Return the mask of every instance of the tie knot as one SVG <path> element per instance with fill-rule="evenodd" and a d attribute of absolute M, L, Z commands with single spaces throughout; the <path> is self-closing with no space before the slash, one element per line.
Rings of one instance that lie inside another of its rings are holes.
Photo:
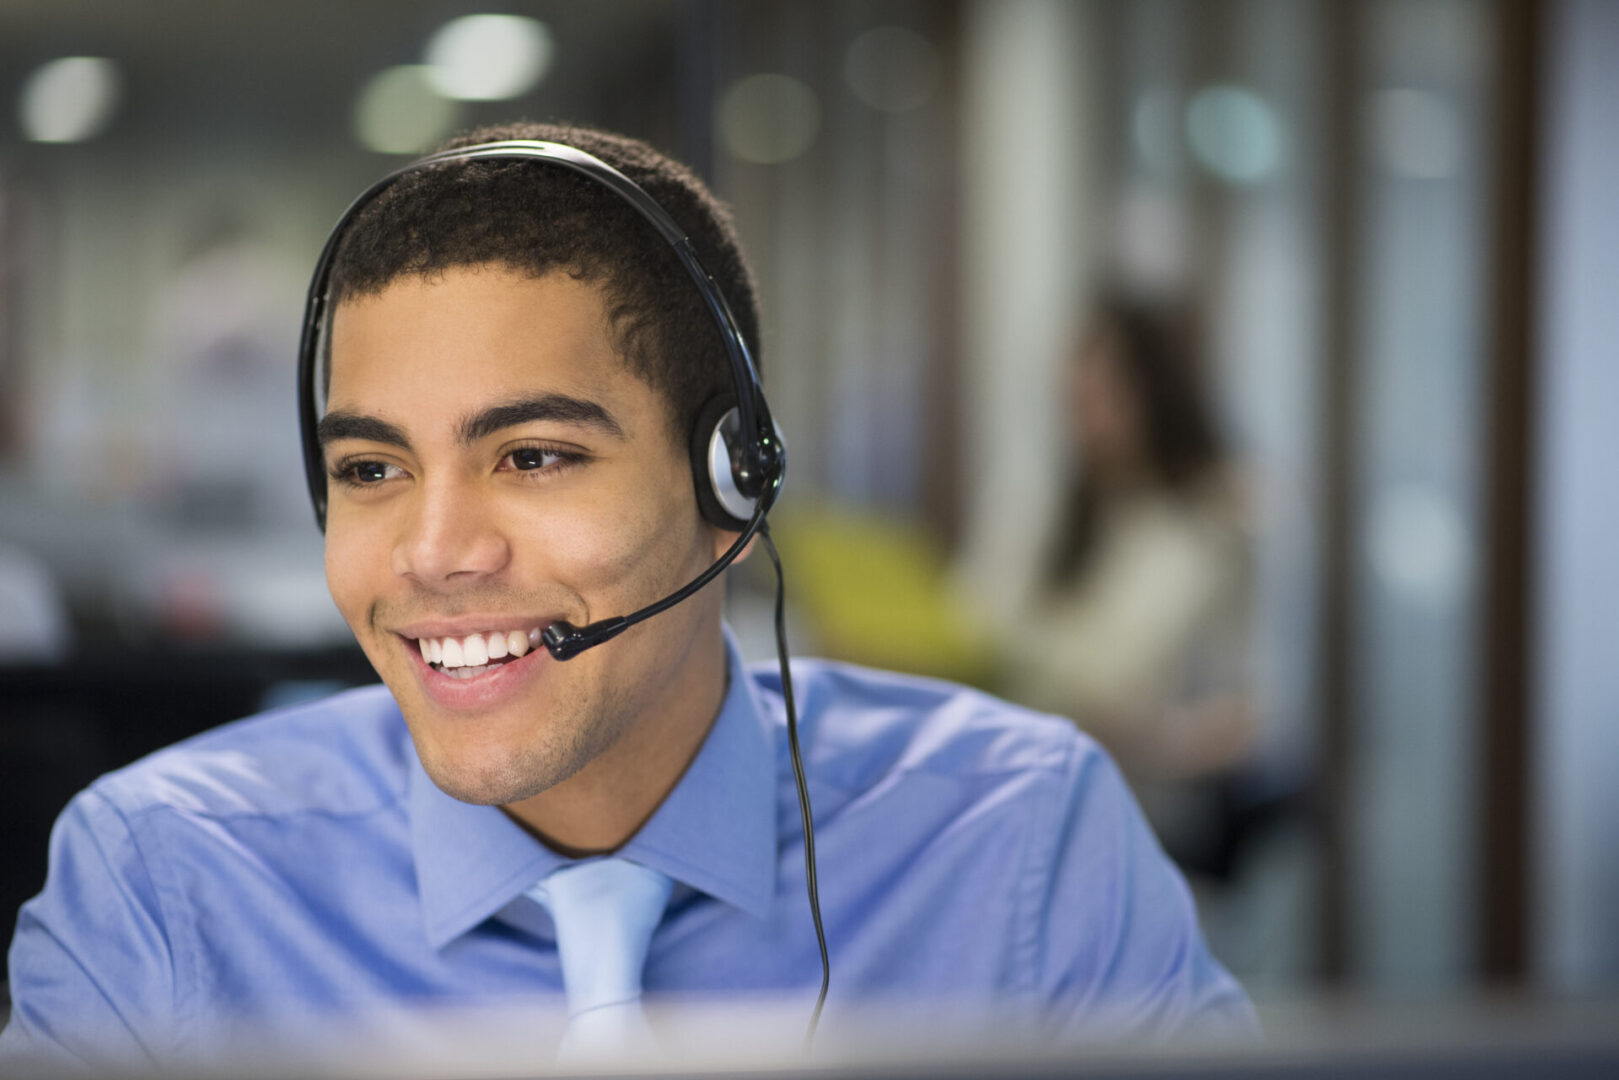
<path fill-rule="evenodd" d="M 528 895 L 547 908 L 555 922 L 559 955 L 570 1016 L 640 1000 L 642 972 L 653 932 L 661 920 L 673 883 L 666 875 L 622 858 L 602 858 L 569 865 L 555 871 L 529 890 Z"/>

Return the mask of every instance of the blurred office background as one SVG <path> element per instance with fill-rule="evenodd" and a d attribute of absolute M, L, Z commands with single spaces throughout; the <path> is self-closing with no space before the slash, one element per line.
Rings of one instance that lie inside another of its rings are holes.
<path fill-rule="evenodd" d="M 1619 484 L 1619 200 L 1619 6 L 1600 0 L 1150 0 L 512 1 L 489 7 L 438 0 L 218 4 L 197 0 L 6 0 L 0 7 L 0 829 L 6 853 L 0 923 L 43 881 L 45 828 L 73 789 L 152 747 L 264 706 L 370 677 L 326 595 L 294 437 L 293 360 L 305 279 L 329 225 L 365 183 L 459 127 L 514 117 L 581 119 L 640 135 L 695 166 L 733 206 L 764 292 L 764 375 L 793 456 L 781 514 L 797 649 L 972 681 L 1019 698 L 1015 658 L 1054 648 L 1024 617 L 1072 469 L 1067 371 L 1103 292 L 1173 300 L 1195 316 L 1201 374 L 1244 494 L 1243 687 L 1252 736 L 1216 774 L 1216 856 L 1189 860 L 1213 947 L 1261 1000 L 1446 1001 L 1492 993 L 1611 998 L 1619 985 L 1619 649 Z M 733 585 L 734 621 L 751 650 L 762 649 L 763 578 Z"/>

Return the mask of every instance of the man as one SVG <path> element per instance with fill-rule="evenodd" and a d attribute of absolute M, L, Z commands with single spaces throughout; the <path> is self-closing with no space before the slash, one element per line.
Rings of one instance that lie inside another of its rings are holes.
<path fill-rule="evenodd" d="M 763 995 L 811 1004 L 822 970 L 801 874 L 805 845 L 785 750 L 781 680 L 743 668 L 723 626 L 718 585 L 563 663 L 540 648 L 544 628 L 631 612 L 691 581 L 737 538 L 699 512 L 689 448 L 699 415 L 733 386 L 713 320 L 666 242 L 605 185 L 541 163 L 500 161 L 436 165 L 399 179 L 350 223 L 332 264 L 328 397 L 318 431 L 326 473 L 326 572 L 333 597 L 385 684 L 229 725 L 103 778 L 69 804 L 53 837 L 49 884 L 21 913 L 10 960 L 15 1007 L 3 1048 L 61 1059 L 161 1061 L 214 1051 L 229 1032 L 297 1033 L 314 1018 L 359 1017 L 407 1006 L 491 1006 L 578 990 L 552 886 L 571 870 L 608 864 L 652 870 L 663 883 L 638 976 L 648 996 Z M 831 1017 L 864 1002 L 946 1001 L 1033 1014 L 1061 1035 L 1106 1023 L 1108 1033 L 1161 1036 L 1196 1027 L 1247 1029 L 1251 1016 L 1240 990 L 1206 954 L 1185 885 L 1161 854 L 1110 762 L 1074 728 L 957 687 L 827 664 L 795 667 L 832 977 Z M 477 131 L 460 145 L 519 138 L 567 143 L 610 163 L 646 189 L 676 219 L 757 350 L 755 294 L 727 216 L 688 172 L 639 143 L 592 130 L 526 126 Z"/>

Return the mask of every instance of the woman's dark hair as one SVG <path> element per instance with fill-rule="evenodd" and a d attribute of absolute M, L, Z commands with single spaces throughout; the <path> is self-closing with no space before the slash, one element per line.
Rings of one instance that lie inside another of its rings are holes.
<path fill-rule="evenodd" d="M 496 263 L 535 277 L 558 271 L 605 288 L 618 349 L 630 369 L 665 397 L 678 437 L 684 439 L 707 400 L 731 389 L 731 369 L 715 321 L 668 243 L 622 198 L 599 183 L 566 170 L 525 160 L 446 162 L 405 175 L 359 213 L 349 225 L 335 254 L 330 295 L 334 310 L 344 297 L 374 295 L 404 276 L 431 277 L 451 268 Z M 693 173 L 641 141 L 583 126 L 520 123 L 480 128 L 449 140 L 441 149 L 514 139 L 564 142 L 606 161 L 645 189 L 691 238 L 702 265 L 721 288 L 758 365 L 760 353 L 756 292 L 729 214 Z"/>
<path fill-rule="evenodd" d="M 1190 492 L 1224 460 L 1225 448 L 1205 390 L 1198 332 L 1189 313 L 1177 305 L 1109 293 L 1098 302 L 1084 346 L 1109 349 L 1118 375 L 1137 404 L 1151 482 L 1176 492 Z M 1109 492 L 1094 469 L 1082 469 L 1068 484 L 1049 556 L 1046 577 L 1048 585 L 1067 585 L 1078 579 L 1093 551 Z"/>

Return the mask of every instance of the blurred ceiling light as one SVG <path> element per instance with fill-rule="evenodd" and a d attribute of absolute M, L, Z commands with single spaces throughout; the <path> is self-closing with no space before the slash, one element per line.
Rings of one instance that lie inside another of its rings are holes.
<path fill-rule="evenodd" d="M 742 160 L 759 164 L 781 164 L 799 157 L 814 143 L 818 133 L 820 108 L 815 93 L 801 81 L 782 74 L 757 74 L 739 79 L 724 92 L 717 109 L 716 121 L 722 140 L 730 153 Z"/>
<path fill-rule="evenodd" d="M 432 85 L 447 98 L 472 101 L 506 100 L 520 96 L 534 87 L 549 70 L 554 52 L 553 39 L 546 25 L 536 19 L 524 16 L 484 14 L 463 16 L 447 22 L 429 38 L 425 59 L 431 70 Z"/>
<path fill-rule="evenodd" d="M 1452 105 L 1437 94 L 1411 89 L 1392 89 L 1378 92 L 1372 96 L 1368 115 L 1370 143 L 1377 160 L 1389 172 L 1397 176 L 1421 179 L 1440 179 L 1454 175 L 1458 169 L 1461 150 L 1460 122 Z"/>
<path fill-rule="evenodd" d="M 356 137 L 368 149 L 387 154 L 414 154 L 423 152 L 445 137 L 456 122 L 459 111 L 455 103 L 440 95 L 429 80 L 429 68 L 425 65 L 402 65 L 385 69 L 372 77 L 362 89 L 355 103 L 353 120 Z"/>
<path fill-rule="evenodd" d="M 30 141 L 56 143 L 84 141 L 102 132 L 110 122 L 121 97 L 122 80 L 117 66 L 107 58 L 81 56 L 61 58 L 44 64 L 31 73 L 24 82 L 19 103 L 19 119 L 24 134 Z"/>
<path fill-rule="evenodd" d="M 1187 108 L 1186 127 L 1188 140 L 1196 157 L 1211 172 L 1231 183 L 1254 183 L 1272 174 L 1280 165 L 1282 154 L 1282 131 L 1274 110 L 1263 98 L 1248 89 L 1230 86 L 1213 86 L 1201 90 Z"/>
<path fill-rule="evenodd" d="M 845 77 L 856 95 L 866 104 L 881 111 L 897 113 L 913 110 L 923 105 L 933 96 L 940 82 L 942 65 L 938 53 L 929 41 L 916 32 L 902 27 L 887 26 L 867 30 L 852 42 L 845 57 Z"/>
<path fill-rule="evenodd" d="M 1150 172 L 1165 172 L 1173 169 L 1179 161 L 1179 131 L 1176 96 L 1169 88 L 1157 87 L 1146 91 L 1139 96 L 1132 110 L 1131 121 L 1131 135 L 1137 153 Z"/>

